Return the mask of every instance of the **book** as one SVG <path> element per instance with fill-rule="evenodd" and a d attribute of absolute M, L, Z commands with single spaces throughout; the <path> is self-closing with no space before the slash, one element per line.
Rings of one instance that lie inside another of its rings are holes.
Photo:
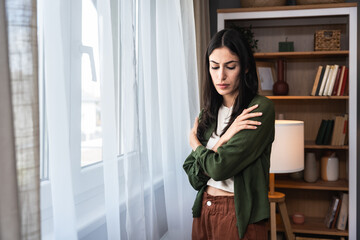
<path fill-rule="evenodd" d="M 319 93 L 322 82 L 322 80 L 324 76 L 325 70 L 327 68 L 323 67 L 322 68 L 321 73 L 319 79 L 319 81 L 317 85 L 317 90 L 316 88 L 315 96 L 319 96 Z"/>
<path fill-rule="evenodd" d="M 318 95 L 321 96 L 323 95 L 324 89 L 326 84 L 330 69 L 330 65 L 326 65 L 326 67 L 322 80 L 320 88 Z"/>
<path fill-rule="evenodd" d="M 346 95 L 346 90 L 345 90 L 348 84 L 348 68 L 345 68 L 343 82 L 341 88 L 340 96 L 342 96 Z M 347 93 L 348 95 L 348 90 Z"/>
<path fill-rule="evenodd" d="M 337 94 L 337 96 L 341 96 L 341 90 L 344 84 L 345 74 L 345 72 L 347 76 L 347 66 L 346 68 L 345 66 L 344 71 L 341 75 L 339 84 Z"/>
<path fill-rule="evenodd" d="M 334 124 L 334 120 L 332 119 L 333 120 L 328 120 L 329 122 L 327 125 L 325 132 L 324 140 L 323 141 L 323 145 L 330 145 L 331 143 L 331 139 L 333 131 Z"/>
<path fill-rule="evenodd" d="M 345 66 L 341 66 L 339 69 L 336 79 L 332 94 L 332 96 L 336 96 L 337 94 L 338 89 L 340 81 L 340 80 L 343 76 L 345 68 Z"/>
<path fill-rule="evenodd" d="M 341 128 L 340 124 L 341 126 L 340 120 L 341 122 L 341 116 L 336 116 L 335 119 L 334 127 L 331 141 L 331 145 L 338 145 L 336 144 L 338 140 L 340 137 L 341 132 Z"/>
<path fill-rule="evenodd" d="M 339 230 L 345 230 L 348 218 L 348 205 L 349 197 L 348 193 L 343 193 L 342 192 L 341 197 L 342 202 L 341 200 L 340 210 L 337 221 L 336 228 Z"/>
<path fill-rule="evenodd" d="M 330 67 L 326 83 L 324 89 L 323 94 L 321 95 L 326 96 L 329 90 L 329 86 L 330 87 L 334 72 L 335 72 L 335 65 L 330 65 Z"/>
<path fill-rule="evenodd" d="M 348 114 L 345 114 L 343 118 L 342 125 L 341 125 L 339 141 L 338 140 L 339 145 L 345 145 L 346 140 L 345 139 L 347 135 L 348 129 Z"/>
<path fill-rule="evenodd" d="M 339 65 L 334 64 L 336 65 L 333 66 L 333 70 L 330 80 L 329 78 L 330 83 L 329 81 L 329 86 L 327 90 L 327 94 L 325 95 L 330 96 L 332 95 L 332 94 L 336 79 L 336 78 L 338 74 L 339 69 Z"/>
<path fill-rule="evenodd" d="M 338 219 L 338 217 L 340 210 L 342 200 L 341 196 L 339 196 L 339 200 L 336 211 L 334 217 L 334 218 L 331 224 L 331 228 L 335 228 L 336 227 L 336 223 Z"/>
<path fill-rule="evenodd" d="M 324 223 L 327 228 L 331 228 L 331 225 L 334 219 L 337 209 L 339 205 L 340 198 L 337 196 L 333 196 L 331 202 L 324 220 Z"/>
<path fill-rule="evenodd" d="M 319 66 L 316 75 L 314 82 L 313 88 L 311 94 L 309 95 L 314 96 L 315 96 L 317 88 L 318 88 L 319 81 L 323 67 L 324 66 Z"/>
<path fill-rule="evenodd" d="M 320 125 L 317 135 L 315 143 L 318 145 L 322 145 L 324 141 L 324 138 L 326 129 L 328 122 L 328 120 L 325 120 L 323 119 Z"/>

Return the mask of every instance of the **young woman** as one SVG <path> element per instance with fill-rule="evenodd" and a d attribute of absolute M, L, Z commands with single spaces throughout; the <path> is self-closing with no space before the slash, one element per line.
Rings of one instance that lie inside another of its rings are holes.
<path fill-rule="evenodd" d="M 194 126 L 190 134 L 190 145 L 193 150 L 185 161 L 183 166 L 188 176 L 190 183 L 198 193 L 193 206 L 193 222 L 192 239 L 268 239 L 264 221 L 269 217 L 268 184 L 271 146 L 274 139 L 274 125 L 275 117 L 273 103 L 265 97 L 257 95 L 258 83 L 255 62 L 252 52 L 247 42 L 237 30 L 226 29 L 217 33 L 212 39 L 209 44 L 206 55 L 207 78 L 204 84 L 203 93 L 204 108 L 195 120 Z"/>

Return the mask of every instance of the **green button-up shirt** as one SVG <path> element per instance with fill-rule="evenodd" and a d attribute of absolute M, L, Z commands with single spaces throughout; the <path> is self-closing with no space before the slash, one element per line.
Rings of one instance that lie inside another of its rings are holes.
<path fill-rule="evenodd" d="M 253 112 L 263 112 L 262 116 L 251 119 L 262 123 L 257 129 L 243 130 L 234 135 L 227 143 L 218 148 L 216 152 L 206 148 L 206 144 L 215 129 L 215 123 L 212 124 L 210 128 L 205 131 L 204 140 L 200 146 L 188 156 L 184 163 L 183 167 L 187 174 L 191 185 L 198 193 L 192 209 L 194 218 L 200 217 L 202 204 L 202 197 L 210 177 L 217 181 L 225 180 L 234 176 L 234 194 L 237 225 L 240 238 L 244 236 L 248 224 L 255 223 L 264 219 L 269 218 L 269 208 L 268 191 L 269 179 L 270 157 L 272 143 L 274 139 L 274 128 L 275 116 L 274 107 L 272 101 L 265 97 L 256 95 L 248 106 L 259 105 Z M 208 176 L 203 173 L 206 172 Z"/>

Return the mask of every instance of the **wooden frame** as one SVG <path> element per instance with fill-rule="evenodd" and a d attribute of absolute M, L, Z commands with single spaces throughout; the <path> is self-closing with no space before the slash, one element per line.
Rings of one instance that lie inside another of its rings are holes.
<path fill-rule="evenodd" d="M 258 80 L 258 85 L 259 85 L 258 89 L 260 95 L 273 95 L 273 90 L 272 92 L 273 84 L 274 84 L 276 80 L 275 69 L 275 64 L 272 62 L 258 62 L 260 61 L 256 62 L 256 68 Z"/>

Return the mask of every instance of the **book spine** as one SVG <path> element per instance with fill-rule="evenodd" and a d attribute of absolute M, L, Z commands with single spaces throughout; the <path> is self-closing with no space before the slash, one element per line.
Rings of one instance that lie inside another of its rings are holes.
<path fill-rule="evenodd" d="M 327 78 L 326 83 L 324 87 L 324 89 L 322 95 L 325 96 L 326 96 L 329 89 L 330 84 L 334 71 L 334 65 L 331 65 L 329 71 Z"/>
<path fill-rule="evenodd" d="M 338 74 L 339 69 L 339 65 L 334 65 L 334 69 L 331 77 L 330 82 L 329 88 L 327 92 L 327 95 L 330 96 L 332 95 L 333 89 L 335 84 L 336 78 Z"/>
<path fill-rule="evenodd" d="M 342 200 L 339 214 L 336 227 L 339 230 L 345 230 L 347 222 L 348 216 L 348 194 L 346 193 L 342 193 Z"/>
<path fill-rule="evenodd" d="M 320 125 L 316 139 L 315 143 L 318 145 L 322 145 L 323 143 L 323 141 L 325 133 L 327 122 L 328 121 L 323 119 Z"/>
<path fill-rule="evenodd" d="M 342 84 L 340 96 L 344 96 L 345 94 L 345 89 L 348 83 L 348 68 L 346 68 L 344 74 L 343 84 Z"/>
<path fill-rule="evenodd" d="M 342 67 L 339 67 L 338 73 L 336 79 L 334 88 L 332 94 L 332 96 L 336 96 L 337 94 L 337 93 L 339 86 L 340 80 L 343 75 L 344 70 L 345 66 L 340 66 Z"/>
<path fill-rule="evenodd" d="M 339 137 L 340 127 L 340 118 L 341 118 L 340 116 L 336 116 L 335 119 L 334 129 L 333 132 L 332 136 L 331 145 L 336 145 L 337 138 Z"/>
<path fill-rule="evenodd" d="M 316 91 L 315 96 L 319 96 L 319 94 L 320 88 L 322 84 L 322 80 L 324 76 L 326 67 L 322 67 L 321 73 L 318 84 L 317 83 L 317 87 Z"/>
<path fill-rule="evenodd" d="M 319 83 L 319 81 L 323 67 L 324 66 L 319 66 L 318 69 L 314 82 L 313 88 L 311 94 L 311 96 L 315 96 L 316 95 L 316 91 Z"/>
<path fill-rule="evenodd" d="M 324 90 L 328 76 L 330 68 L 330 65 L 326 65 L 326 67 L 322 80 L 320 89 L 318 95 L 321 96 L 323 95 Z"/>
<path fill-rule="evenodd" d="M 341 81 L 341 85 L 339 85 L 338 94 L 336 95 L 340 96 L 343 96 L 345 88 L 347 76 L 348 74 L 348 70 L 350 70 L 346 67 L 345 67 L 343 79 L 342 77 Z"/>

